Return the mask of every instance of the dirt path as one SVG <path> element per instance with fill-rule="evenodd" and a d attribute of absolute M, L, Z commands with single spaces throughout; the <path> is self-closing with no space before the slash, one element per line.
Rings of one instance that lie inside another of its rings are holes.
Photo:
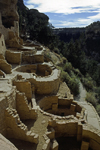
<path fill-rule="evenodd" d="M 86 90 L 83 86 L 81 82 L 79 82 L 80 87 L 79 88 L 80 94 L 76 97 L 75 98 L 76 101 L 79 101 L 84 102 L 85 100 L 86 95 L 87 91 Z"/>
<path fill-rule="evenodd" d="M 75 96 L 75 101 L 76 101 L 86 109 L 87 119 L 87 123 L 93 126 L 99 130 L 100 130 L 100 120 L 99 122 L 100 119 L 94 107 L 90 104 L 85 101 L 86 94 L 87 92 L 85 88 L 83 86 L 81 82 L 80 83 L 80 89 L 79 87 L 80 91 L 80 93 L 76 98 Z"/>

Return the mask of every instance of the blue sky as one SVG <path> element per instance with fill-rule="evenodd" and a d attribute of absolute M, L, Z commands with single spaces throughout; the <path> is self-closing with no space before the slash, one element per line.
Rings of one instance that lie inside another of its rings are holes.
<path fill-rule="evenodd" d="M 95 21 L 100 21 L 100 0 L 24 0 L 24 4 L 30 9 L 32 8 L 36 9 L 40 12 L 45 13 L 49 18 L 49 22 L 56 28 L 73 27 L 84 27 L 90 24 Z"/>

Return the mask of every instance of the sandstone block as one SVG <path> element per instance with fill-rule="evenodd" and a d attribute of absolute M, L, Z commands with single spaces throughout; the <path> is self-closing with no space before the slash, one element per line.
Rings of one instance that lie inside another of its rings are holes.
<path fill-rule="evenodd" d="M 58 142 L 55 140 L 54 139 L 51 145 L 51 150 L 58 150 L 58 146 L 59 146 Z"/>
<path fill-rule="evenodd" d="M 82 141 L 81 150 L 88 150 L 89 146 L 89 142 Z"/>
<path fill-rule="evenodd" d="M 73 111 L 75 111 L 76 105 L 71 104 L 70 110 Z"/>

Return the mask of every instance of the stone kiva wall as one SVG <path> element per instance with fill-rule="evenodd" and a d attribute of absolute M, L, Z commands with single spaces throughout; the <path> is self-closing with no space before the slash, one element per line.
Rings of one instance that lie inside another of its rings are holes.
<path fill-rule="evenodd" d="M 60 71 L 57 69 L 55 67 L 53 71 L 51 67 L 52 66 L 50 66 L 46 64 L 39 64 L 35 65 L 24 65 L 20 67 L 15 68 L 15 69 L 12 71 L 16 73 L 16 70 L 20 76 L 21 73 L 23 79 L 24 75 L 25 77 L 25 73 L 29 73 L 30 74 L 26 74 L 26 77 L 33 86 L 34 84 L 35 89 L 35 93 L 43 95 L 41 94 L 53 94 L 57 93 L 59 88 L 60 82 Z"/>
<path fill-rule="evenodd" d="M 8 63 L 13 64 L 21 64 L 22 53 L 20 52 L 16 52 L 7 50 L 5 56 Z"/>
<path fill-rule="evenodd" d="M 52 70 L 48 65 L 44 64 L 36 64 L 32 65 L 23 65 L 17 68 L 16 67 L 16 71 L 21 72 L 32 73 L 36 73 L 34 74 L 33 75 L 37 74 L 35 75 L 37 76 L 43 77 L 44 75 L 44 77 L 50 75 L 52 72 Z"/>
<path fill-rule="evenodd" d="M 52 127 L 54 131 L 49 132 L 49 134 L 47 131 L 46 135 L 50 138 L 48 139 L 51 139 L 59 137 L 76 137 L 78 142 L 82 143 L 81 144 L 81 150 L 88 150 L 90 148 L 93 150 L 98 150 L 100 147 L 100 137 L 99 130 L 97 130 L 91 126 L 85 124 L 85 125 L 80 124 L 82 123 L 77 122 L 77 120 L 73 118 L 73 122 L 71 118 L 69 119 L 71 120 L 67 120 L 67 117 L 63 122 L 60 120 L 52 119 L 54 120 L 49 120 L 49 127 Z M 47 150 L 46 147 L 45 150 Z M 55 133 L 55 137 L 54 135 Z"/>
<path fill-rule="evenodd" d="M 49 97 L 45 97 L 38 102 L 38 104 L 42 110 L 43 110 L 49 113 L 61 116 L 64 116 L 73 115 L 77 117 L 77 115 L 81 114 L 79 115 L 84 118 L 83 113 L 84 111 L 81 106 L 80 106 L 75 102 L 71 99 L 65 98 L 58 98 L 58 96 L 47 96 Z"/>

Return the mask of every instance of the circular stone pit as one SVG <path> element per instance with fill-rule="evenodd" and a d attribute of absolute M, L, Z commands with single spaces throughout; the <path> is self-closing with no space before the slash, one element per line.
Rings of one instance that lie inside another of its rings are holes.
<path fill-rule="evenodd" d="M 32 65 L 23 65 L 19 67 L 17 67 L 15 71 L 26 73 L 33 73 L 33 75 L 39 76 L 43 77 L 51 75 L 52 71 L 52 70 L 48 65 L 44 64 L 34 64 Z"/>
<path fill-rule="evenodd" d="M 45 97 L 38 101 L 37 104 L 39 105 L 40 109 L 44 111 L 45 112 L 55 115 L 63 117 L 65 116 L 69 116 L 72 115 L 78 118 L 79 120 L 79 118 L 83 119 L 85 118 L 84 116 L 85 112 L 84 114 L 85 109 L 83 108 L 74 101 L 71 99 L 66 98 L 62 98 L 62 99 L 56 96 L 48 96 L 46 97 Z"/>

